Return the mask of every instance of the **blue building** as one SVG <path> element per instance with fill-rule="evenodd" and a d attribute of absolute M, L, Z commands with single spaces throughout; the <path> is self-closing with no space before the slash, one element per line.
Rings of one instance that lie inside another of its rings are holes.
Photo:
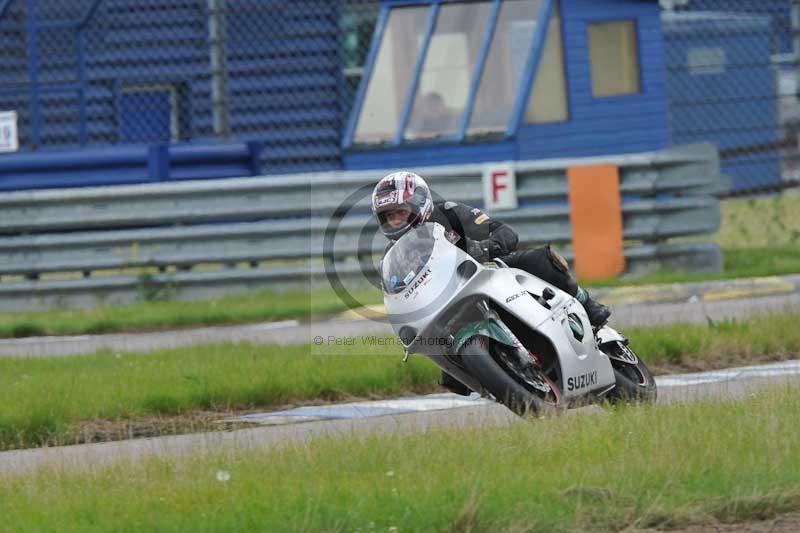
<path fill-rule="evenodd" d="M 385 0 L 367 67 L 343 140 L 345 168 L 368 168 L 404 165 L 411 161 L 417 165 L 629 153 L 665 148 L 669 141 L 664 74 L 664 50 L 658 2 L 634 0 L 524 0 L 469 3 Z"/>

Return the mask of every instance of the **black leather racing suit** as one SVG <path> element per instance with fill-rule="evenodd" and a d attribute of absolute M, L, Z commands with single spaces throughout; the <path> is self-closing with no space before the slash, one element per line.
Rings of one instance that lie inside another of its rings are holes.
<path fill-rule="evenodd" d="M 578 291 L 578 284 L 570 274 L 567 262 L 548 245 L 528 250 L 517 250 L 519 239 L 517 233 L 509 226 L 490 217 L 477 208 L 454 202 L 434 203 L 433 220 L 446 228 L 450 234 L 450 240 L 481 262 L 499 258 L 510 267 L 526 271 L 548 282 L 575 297 Z"/>

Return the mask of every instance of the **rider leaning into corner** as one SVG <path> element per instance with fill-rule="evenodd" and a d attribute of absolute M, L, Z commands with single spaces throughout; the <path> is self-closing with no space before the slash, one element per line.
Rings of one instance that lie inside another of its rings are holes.
<path fill-rule="evenodd" d="M 566 260 L 548 245 L 528 250 L 517 250 L 519 237 L 511 227 L 490 217 L 477 208 L 450 201 L 435 202 L 428 186 L 420 176 L 411 172 L 402 171 L 390 174 L 381 179 L 374 188 L 372 196 L 372 209 L 382 232 L 390 241 L 387 251 L 393 243 L 413 227 L 428 221 L 437 222 L 444 227 L 451 242 L 464 250 L 479 262 L 486 262 L 498 258 L 511 267 L 526 271 L 542 279 L 575 297 L 584 306 L 592 326 L 599 327 L 606 323 L 611 314 L 610 310 L 590 297 L 587 291 L 579 287 L 569 270 Z M 439 383 L 456 394 L 469 395 L 469 388 L 443 371 Z"/>

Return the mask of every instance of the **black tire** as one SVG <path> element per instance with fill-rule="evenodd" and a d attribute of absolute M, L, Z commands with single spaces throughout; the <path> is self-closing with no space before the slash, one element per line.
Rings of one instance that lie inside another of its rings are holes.
<path fill-rule="evenodd" d="M 612 365 L 616 380 L 616 386 L 606 397 L 613 403 L 622 401 L 629 402 L 654 403 L 657 398 L 657 388 L 654 378 L 645 363 L 637 356 L 637 364 L 628 363 L 611 358 Z M 616 343 L 611 349 L 633 352 L 627 344 Z"/>
<path fill-rule="evenodd" d="M 553 412 L 559 403 L 560 394 L 556 386 L 542 373 L 541 376 L 553 389 L 556 399 L 555 404 L 548 403 L 512 378 L 495 360 L 491 353 L 491 340 L 483 337 L 470 339 L 460 354 L 463 365 L 496 399 L 519 416 L 542 414 Z"/>

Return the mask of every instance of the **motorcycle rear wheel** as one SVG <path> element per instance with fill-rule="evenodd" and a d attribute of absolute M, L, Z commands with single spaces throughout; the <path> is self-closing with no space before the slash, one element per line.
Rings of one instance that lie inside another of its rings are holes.
<path fill-rule="evenodd" d="M 484 337 L 476 338 L 466 344 L 460 355 L 463 364 L 471 374 L 477 378 L 486 390 L 492 394 L 496 400 L 504 405 L 519 416 L 545 414 L 553 412 L 560 406 L 560 393 L 557 388 L 543 372 L 537 368 L 531 368 L 530 371 L 537 373 L 537 378 L 552 390 L 548 393 L 541 391 L 533 392 L 509 375 L 510 370 L 503 367 L 492 354 L 493 341 Z"/>

